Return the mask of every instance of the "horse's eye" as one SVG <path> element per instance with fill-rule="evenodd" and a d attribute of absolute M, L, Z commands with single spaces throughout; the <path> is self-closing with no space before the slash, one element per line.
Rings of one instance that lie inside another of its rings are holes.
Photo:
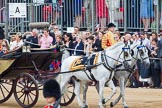
<path fill-rule="evenodd" d="M 139 52 L 141 56 L 145 54 L 144 53 L 143 50 L 139 50 Z"/>
<path fill-rule="evenodd" d="M 128 57 L 128 52 L 124 51 L 124 57 Z"/>

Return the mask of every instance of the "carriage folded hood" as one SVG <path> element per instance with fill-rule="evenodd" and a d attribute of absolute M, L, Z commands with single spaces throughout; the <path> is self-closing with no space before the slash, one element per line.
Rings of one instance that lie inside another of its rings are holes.
<path fill-rule="evenodd" d="M 11 59 L 9 60 L 0 60 L 0 74 L 3 74 L 1 73 L 5 71 L 14 63 L 15 59 Z"/>

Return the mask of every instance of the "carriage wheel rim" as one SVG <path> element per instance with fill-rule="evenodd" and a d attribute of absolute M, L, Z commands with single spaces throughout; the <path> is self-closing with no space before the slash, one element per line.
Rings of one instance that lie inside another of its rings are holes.
<path fill-rule="evenodd" d="M 5 102 L 12 96 L 13 90 L 13 83 L 14 85 L 13 80 L 0 80 L 0 95 L 1 95 L 0 99 L 0 103 L 4 103 Z M 3 85 L 6 84 L 8 85 Z M 8 87 L 9 86 L 11 87 Z M 9 88 L 10 88 L 10 89 L 9 90 Z M 6 95 L 6 93 L 7 93 L 7 94 Z M 2 98 L 1 99 L 1 97 L 2 97 Z"/>
<path fill-rule="evenodd" d="M 35 80 L 30 74 L 26 73 L 20 75 L 16 78 L 15 82 L 14 91 L 14 95 L 17 102 L 20 106 L 25 107 L 31 107 L 35 105 L 38 100 L 39 95 L 39 91 L 38 86 Z M 25 79 L 24 81 L 22 80 Z"/>
<path fill-rule="evenodd" d="M 61 105 L 62 106 L 66 106 L 72 103 L 75 97 L 74 88 L 74 84 L 69 84 L 67 88 L 68 89 L 66 93 L 65 92 L 61 98 L 60 106 Z M 70 89 L 68 88 L 72 88 L 72 90 Z M 71 95 L 68 95 L 69 94 Z"/>

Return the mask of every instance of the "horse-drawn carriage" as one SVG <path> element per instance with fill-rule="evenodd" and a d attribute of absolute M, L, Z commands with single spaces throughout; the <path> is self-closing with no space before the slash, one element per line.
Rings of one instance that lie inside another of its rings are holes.
<path fill-rule="evenodd" d="M 61 51 L 56 53 L 53 52 L 53 48 L 48 48 L 50 49 L 32 49 L 28 52 L 21 51 L 21 49 L 11 52 L 0 57 L 0 104 L 5 102 L 14 94 L 15 99 L 20 106 L 27 108 L 34 106 L 38 100 L 39 95 L 39 91 L 40 89 L 41 91 L 43 83 L 47 80 L 45 79 L 54 78 L 59 74 L 49 71 L 49 66 L 53 60 L 60 59 L 61 59 L 62 55 Z M 74 89 L 73 83 L 72 82 L 68 84 L 67 91 L 65 95 L 66 96 L 62 96 L 61 103 L 61 105 L 65 106 L 71 103 L 73 100 L 75 96 L 73 91 Z"/>
<path fill-rule="evenodd" d="M 86 94 L 87 88 L 85 85 L 83 95 L 85 100 L 82 102 L 80 99 L 80 89 L 81 87 L 80 82 L 90 81 L 94 79 L 98 82 L 99 86 L 99 96 L 100 96 L 98 105 L 102 108 L 105 103 L 112 98 L 112 97 L 116 92 L 115 87 L 111 79 L 113 76 L 114 72 L 119 73 L 118 77 L 124 79 L 121 83 L 122 83 L 121 88 L 121 93 L 116 101 L 111 103 L 111 106 L 114 106 L 120 99 L 122 97 L 124 101 L 123 102 L 124 107 L 128 106 L 125 101 L 123 93 L 125 85 L 125 80 L 132 74 L 128 70 L 132 70 L 137 60 L 139 59 L 146 64 L 150 64 L 147 50 L 144 45 L 135 44 L 131 47 L 127 46 L 122 42 L 120 42 L 109 48 L 108 48 L 103 51 L 96 54 L 94 58 L 95 64 L 91 66 L 84 66 L 78 69 L 78 68 L 73 70 L 73 66 L 80 66 L 80 59 L 76 56 L 72 56 L 64 60 L 61 67 L 61 72 L 59 74 L 62 74 L 60 86 L 63 94 L 61 101 L 61 105 L 67 105 L 71 103 L 76 95 L 78 102 L 81 107 L 87 107 L 86 98 Z M 13 92 L 15 97 L 15 98 L 19 105 L 23 107 L 31 107 L 35 105 L 38 99 L 39 94 L 39 90 L 42 89 L 43 82 L 47 79 L 56 77 L 59 73 L 50 72 L 48 68 L 51 63 L 54 59 L 61 59 L 62 52 L 53 53 L 53 48 L 45 49 L 31 49 L 29 52 L 28 47 L 26 51 L 21 51 L 17 50 L 4 55 L 0 59 L 0 103 L 7 101 L 11 96 Z M 103 99 L 103 89 L 107 81 L 108 81 L 110 87 L 115 90 L 107 98 Z M 130 73 L 125 73 L 120 75 L 120 73 L 115 71 L 127 71 Z M 71 80 L 73 76 L 77 79 Z M 74 81 L 75 85 L 75 91 L 74 86 L 73 81 Z M 91 68 L 96 67 L 93 69 Z M 76 73 L 81 72 L 78 74 Z"/>

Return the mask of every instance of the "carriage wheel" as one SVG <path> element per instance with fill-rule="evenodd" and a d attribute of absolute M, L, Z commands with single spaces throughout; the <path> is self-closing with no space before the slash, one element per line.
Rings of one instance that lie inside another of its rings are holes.
<path fill-rule="evenodd" d="M 31 75 L 27 73 L 22 73 L 24 74 L 21 74 L 16 78 L 14 86 L 14 94 L 15 98 L 19 105 L 23 107 L 27 107 L 29 108 L 35 105 L 38 100 L 39 94 L 38 86 L 35 80 Z"/>
<path fill-rule="evenodd" d="M 4 79 L 0 80 L 0 103 L 3 103 L 8 100 L 11 96 L 13 92 L 13 80 L 2 80 Z"/>
<path fill-rule="evenodd" d="M 75 97 L 74 88 L 74 84 L 72 80 L 70 83 L 68 83 L 66 92 L 65 92 L 61 98 L 60 106 L 61 105 L 62 106 L 66 106 L 72 103 Z"/>

